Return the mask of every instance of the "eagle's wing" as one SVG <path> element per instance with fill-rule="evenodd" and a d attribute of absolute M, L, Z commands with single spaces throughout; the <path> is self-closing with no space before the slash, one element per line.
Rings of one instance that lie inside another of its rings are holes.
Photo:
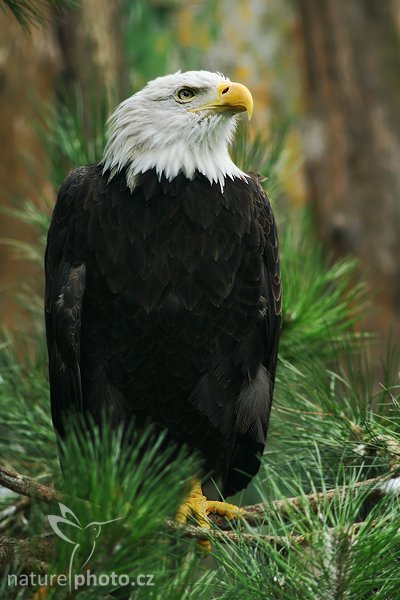
<path fill-rule="evenodd" d="M 49 380 L 53 423 L 58 433 L 63 436 L 63 419 L 68 411 L 81 410 L 82 398 L 80 367 L 80 344 L 83 300 L 86 280 L 86 267 L 84 259 L 86 240 L 85 233 L 87 226 L 84 210 L 85 200 L 90 193 L 91 182 L 90 169 L 85 167 L 73 170 L 65 180 L 59 191 L 48 235 L 45 257 L 45 276 L 46 280 L 45 299 L 45 311 L 46 331 L 49 359 Z"/>
<path fill-rule="evenodd" d="M 243 388 L 238 401 L 238 431 L 235 441 L 224 495 L 231 495 L 244 488 L 258 471 L 267 433 L 273 394 L 281 325 L 282 303 L 282 287 L 280 271 L 278 236 L 272 209 L 268 199 L 261 185 L 259 175 L 251 173 L 249 185 L 254 201 L 256 219 L 264 234 L 263 249 L 262 292 L 260 311 L 260 318 L 252 334 L 252 345 L 259 343 L 262 348 L 262 366 L 254 380 Z M 247 413 L 247 418 L 242 417 Z"/>
<path fill-rule="evenodd" d="M 263 257 L 264 272 L 263 275 L 263 301 L 266 305 L 263 307 L 266 339 L 265 337 L 265 347 L 263 363 L 267 369 L 271 384 L 271 400 L 274 385 L 281 326 L 282 308 L 282 286 L 280 266 L 278 236 L 274 216 L 268 199 L 257 178 L 257 193 L 258 219 L 263 229 L 265 238 Z"/>

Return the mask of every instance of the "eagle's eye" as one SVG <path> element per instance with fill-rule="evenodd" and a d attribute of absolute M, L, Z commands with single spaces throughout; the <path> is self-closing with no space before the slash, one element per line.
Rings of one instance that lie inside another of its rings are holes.
<path fill-rule="evenodd" d="M 178 101 L 183 102 L 187 102 L 191 100 L 192 100 L 195 95 L 195 92 L 190 88 L 184 87 L 179 90 L 176 95 Z"/>

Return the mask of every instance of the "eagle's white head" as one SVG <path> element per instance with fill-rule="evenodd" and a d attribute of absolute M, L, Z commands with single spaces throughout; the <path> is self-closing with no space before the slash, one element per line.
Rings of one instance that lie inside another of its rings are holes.
<path fill-rule="evenodd" d="M 197 170 L 212 182 L 218 182 L 223 187 L 225 178 L 245 177 L 244 173 L 234 164 L 229 155 L 228 148 L 236 127 L 237 113 L 247 111 L 250 119 L 253 108 L 253 101 L 249 90 L 241 84 L 232 82 L 221 74 L 204 71 L 185 71 L 152 80 L 140 91 L 121 103 L 109 120 L 110 134 L 102 162 L 104 171 L 110 170 L 112 176 L 123 168 L 127 168 L 127 183 L 133 189 L 138 174 L 154 168 L 160 178 L 163 173 L 170 181 L 180 173 L 191 179 Z"/>

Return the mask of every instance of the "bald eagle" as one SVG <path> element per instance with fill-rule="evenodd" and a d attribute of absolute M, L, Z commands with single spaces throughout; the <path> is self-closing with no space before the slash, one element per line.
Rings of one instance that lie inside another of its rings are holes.
<path fill-rule="evenodd" d="M 157 430 L 168 430 L 167 439 L 196 449 L 203 458 L 203 481 L 194 480 L 192 494 L 179 515 L 182 522 L 201 505 L 203 516 L 211 513 L 228 514 L 230 505 L 204 498 L 206 482 L 213 481 L 224 497 L 243 489 L 258 471 L 266 437 L 273 392 L 281 320 L 281 287 L 277 233 L 272 210 L 257 175 L 242 172 L 228 154 L 240 111 L 252 116 L 253 100 L 248 88 L 217 73 L 202 71 L 177 73 L 150 81 L 143 89 L 120 104 L 110 119 L 110 135 L 101 163 L 74 169 L 66 178 L 59 191 L 50 226 L 45 259 L 46 284 L 45 307 L 52 417 L 57 434 L 62 438 L 67 435 L 66 417 L 70 411 L 78 411 L 99 422 L 103 407 L 107 408 L 115 425 L 134 423 L 137 428 L 151 420 Z"/>

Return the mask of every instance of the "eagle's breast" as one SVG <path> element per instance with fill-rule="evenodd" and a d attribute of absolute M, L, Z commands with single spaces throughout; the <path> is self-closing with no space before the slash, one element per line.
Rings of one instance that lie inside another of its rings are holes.
<path fill-rule="evenodd" d="M 239 273 L 247 276 L 246 286 L 254 285 L 254 302 L 258 301 L 255 284 L 260 282 L 261 254 L 259 250 L 261 233 L 253 217 L 254 208 L 245 193 L 248 183 L 238 180 L 228 180 L 223 192 L 218 184 L 211 185 L 205 177 L 198 175 L 191 181 L 180 175 L 170 182 L 162 178 L 160 182 L 154 170 L 139 177 L 132 193 L 121 180 L 123 173 L 107 184 L 107 177 L 102 181 L 99 192 L 100 200 L 93 209 L 89 225 L 89 245 L 95 256 L 96 265 L 112 293 L 119 296 L 122 306 L 132 305 L 148 313 L 155 309 L 163 309 L 165 316 L 177 316 L 181 307 L 196 314 L 210 304 L 215 307 L 228 306 L 239 299 L 235 287 Z M 251 268 L 243 262 L 251 259 Z"/>

